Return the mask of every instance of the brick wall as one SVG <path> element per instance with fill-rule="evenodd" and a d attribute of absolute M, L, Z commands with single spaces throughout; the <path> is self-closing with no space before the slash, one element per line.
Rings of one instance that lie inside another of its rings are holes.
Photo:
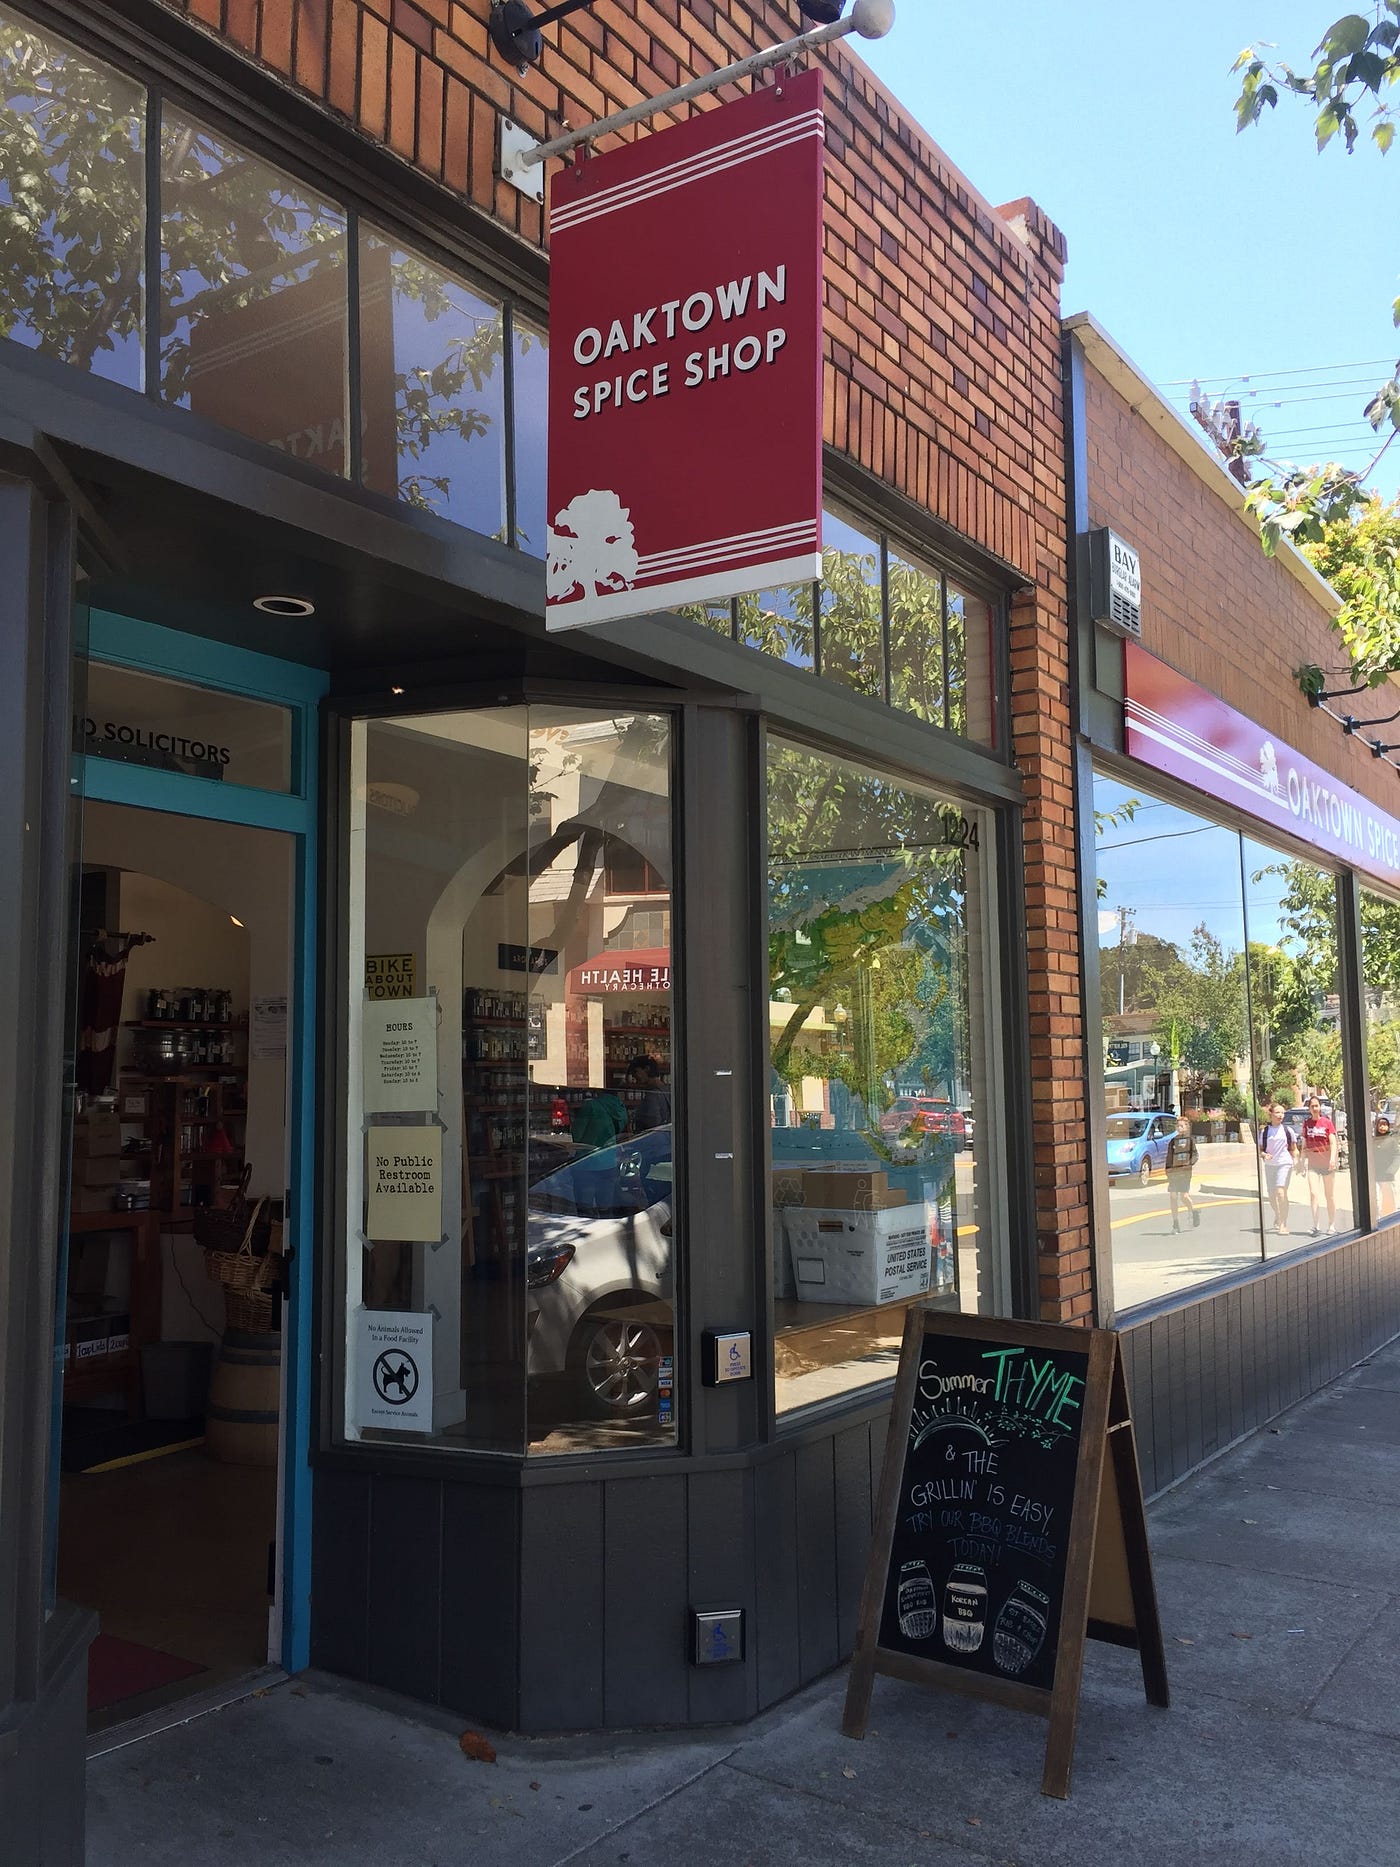
<path fill-rule="evenodd" d="M 1305 663 L 1338 670 L 1346 661 L 1339 639 L 1329 626 L 1330 608 L 1294 576 L 1281 557 L 1265 558 L 1253 529 L 1210 480 L 1203 480 L 1129 405 L 1102 373 L 1086 362 L 1085 403 L 1090 523 L 1113 526 L 1140 550 L 1143 570 L 1143 646 L 1394 815 L 1400 813 L 1400 778 L 1327 716 L 1305 705 L 1293 672 Z M 1392 689 L 1356 700 L 1358 714 L 1378 716 L 1395 709 Z"/>
<path fill-rule="evenodd" d="M 1030 588 L 1013 612 L 1012 741 L 1026 778 L 1027 922 L 1031 950 L 1040 1288 L 1045 1315 L 1088 1317 L 1087 1175 L 1077 967 L 1064 549 L 1065 519 L 1058 293 L 1065 251 L 1061 237 L 1030 200 L 996 211 L 983 200 L 844 44 L 826 50 L 827 109 L 825 438 L 829 444 L 1019 572 Z M 547 30 L 543 63 L 520 76 L 488 46 L 488 0 L 163 0 L 175 11 L 227 39 L 536 249 L 547 244 L 542 209 L 494 177 L 498 117 L 504 112 L 540 138 L 582 124 L 794 34 L 797 8 L 767 0 L 604 0 Z M 687 108 L 713 108 L 725 93 Z"/>

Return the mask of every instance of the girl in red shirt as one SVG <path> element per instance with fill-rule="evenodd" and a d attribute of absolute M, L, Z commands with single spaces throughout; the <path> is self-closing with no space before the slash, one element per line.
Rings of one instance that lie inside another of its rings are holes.
<path fill-rule="evenodd" d="M 1335 1201 L 1335 1177 L 1339 1156 L 1339 1141 L 1334 1122 L 1322 1112 L 1320 1097 L 1309 1097 L 1307 1117 L 1302 1126 L 1302 1145 L 1312 1217 L 1312 1233 L 1315 1237 L 1320 1229 L 1319 1195 L 1325 1198 L 1329 1236 L 1337 1232 Z"/>

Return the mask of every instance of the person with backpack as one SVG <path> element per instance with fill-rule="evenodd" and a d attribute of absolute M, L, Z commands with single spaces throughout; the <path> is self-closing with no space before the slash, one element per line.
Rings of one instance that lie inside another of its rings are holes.
<path fill-rule="evenodd" d="M 1198 1228 L 1200 1224 L 1200 1211 L 1191 1195 L 1192 1174 L 1199 1157 L 1199 1150 L 1188 1116 L 1178 1116 L 1175 1131 L 1167 1142 L 1164 1164 L 1174 1232 L 1180 1232 L 1179 1209 L 1183 1202 L 1193 1227 Z"/>
<path fill-rule="evenodd" d="M 1269 1104 L 1269 1121 L 1259 1132 L 1259 1150 L 1263 1162 L 1266 1190 L 1274 1214 L 1276 1234 L 1288 1235 L 1289 1185 L 1297 1153 L 1297 1142 L 1284 1120 L 1285 1111 L 1282 1104 L 1276 1101 Z"/>

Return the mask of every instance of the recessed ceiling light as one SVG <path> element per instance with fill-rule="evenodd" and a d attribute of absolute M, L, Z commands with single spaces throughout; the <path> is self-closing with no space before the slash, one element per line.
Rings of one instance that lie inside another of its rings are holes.
<path fill-rule="evenodd" d="M 230 914 L 229 919 L 235 927 L 244 928 L 244 923 L 237 916 Z"/>
<path fill-rule="evenodd" d="M 315 615 L 315 605 L 310 599 L 288 594 L 266 594 L 253 599 L 253 607 L 261 612 L 284 618 L 302 618 Z"/>
<path fill-rule="evenodd" d="M 402 696 L 405 692 L 404 687 L 396 685 L 391 687 L 391 694 L 395 696 Z"/>

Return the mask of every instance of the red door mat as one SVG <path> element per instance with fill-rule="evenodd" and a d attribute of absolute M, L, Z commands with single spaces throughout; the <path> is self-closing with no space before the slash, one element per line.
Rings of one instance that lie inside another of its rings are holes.
<path fill-rule="evenodd" d="M 89 1651 L 87 1707 L 92 1713 L 203 1672 L 203 1666 L 154 1648 L 99 1632 Z"/>

